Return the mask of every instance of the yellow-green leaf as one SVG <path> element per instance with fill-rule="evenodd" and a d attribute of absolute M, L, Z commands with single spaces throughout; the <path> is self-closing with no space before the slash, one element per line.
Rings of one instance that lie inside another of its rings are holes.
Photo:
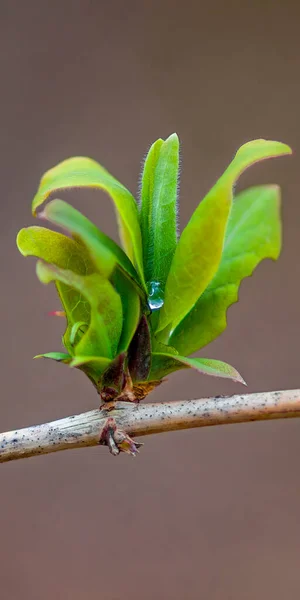
<path fill-rule="evenodd" d="M 88 219 L 80 212 L 66 202 L 57 199 L 49 202 L 39 216 L 47 220 L 55 225 L 63 228 L 71 233 L 74 237 L 82 242 L 89 252 L 90 258 L 94 264 L 97 271 L 104 276 L 109 277 L 116 265 L 123 270 L 125 274 L 139 285 L 139 277 L 132 263 L 122 249 L 111 239 L 103 233 Z"/>
<path fill-rule="evenodd" d="M 190 311 L 215 275 L 220 264 L 223 248 L 226 228 L 232 204 L 232 189 L 235 182 L 244 170 L 260 160 L 292 153 L 287 145 L 276 142 L 264 140 L 255 140 L 242 146 L 225 172 L 197 208 L 183 232 L 177 246 L 166 285 L 165 294 L 165 303 L 160 312 L 159 331 L 168 327 L 173 331 Z"/>
<path fill-rule="evenodd" d="M 27 256 L 33 256 L 40 258 L 61 268 L 69 269 L 79 274 L 85 275 L 94 272 L 95 268 L 88 252 L 82 245 L 62 234 L 43 227 L 31 226 L 20 230 L 17 237 L 17 246 L 22 255 Z"/>
<path fill-rule="evenodd" d="M 104 372 L 108 367 L 111 363 L 111 360 L 105 357 L 97 356 L 76 356 L 72 358 L 70 363 L 70 367 L 75 367 L 77 368 L 83 366 L 89 366 L 93 369 L 98 372 Z"/>
<path fill-rule="evenodd" d="M 244 380 L 235 368 L 228 364 L 218 360 L 212 359 L 196 358 L 192 358 L 164 353 L 153 353 L 152 358 L 152 366 L 149 380 L 157 380 L 161 379 L 170 373 L 183 368 L 192 368 L 200 372 L 200 373 L 218 377 L 227 378 L 246 385 Z"/>
<path fill-rule="evenodd" d="M 59 352 L 49 352 L 43 354 L 37 355 L 34 357 L 35 359 L 42 358 L 50 359 L 54 360 L 58 362 L 62 362 L 67 364 L 71 362 L 72 358 L 71 355 L 65 353 Z"/>
<path fill-rule="evenodd" d="M 77 308 L 80 314 L 80 318 L 76 318 L 75 323 L 80 321 L 87 324 L 87 331 L 82 334 L 75 347 L 71 343 L 71 352 L 70 349 L 70 330 L 65 337 L 67 340 L 65 344 L 71 354 L 83 356 L 100 356 L 111 358 L 116 353 L 122 329 L 122 307 L 120 298 L 109 281 L 103 278 L 97 273 L 86 276 L 80 276 L 71 271 L 60 269 L 51 265 L 38 261 L 37 266 L 37 275 L 42 282 L 47 284 L 53 281 L 59 281 L 68 285 L 78 293 L 78 297 Z M 86 313 L 88 318 L 85 317 Z"/>
<path fill-rule="evenodd" d="M 94 265 L 87 250 L 84 246 L 62 234 L 40 227 L 33 227 L 21 229 L 17 237 L 17 245 L 21 253 L 25 256 L 34 256 L 54 265 L 62 269 L 67 269 L 79 275 L 89 275 L 95 271 Z M 68 325 L 67 331 L 70 332 L 75 323 L 83 320 L 87 323 L 90 318 L 89 304 L 78 302 L 79 295 L 77 291 L 64 282 L 57 280 L 55 282 L 58 293 L 66 314 Z M 73 346 L 69 344 L 68 336 L 65 336 L 66 347 L 70 352 Z"/>
<path fill-rule="evenodd" d="M 116 271 L 113 275 L 112 282 L 121 299 L 122 305 L 123 322 L 121 335 L 118 348 L 118 352 L 121 353 L 127 350 L 138 325 L 141 312 L 141 300 L 136 288 L 130 280 L 124 276 L 124 274 L 120 271 Z"/>
<path fill-rule="evenodd" d="M 215 276 L 193 308 L 174 331 L 169 341 L 181 353 L 190 354 L 207 345 L 223 332 L 227 324 L 226 312 L 229 306 L 238 300 L 238 290 L 242 279 L 251 275 L 258 264 L 265 258 L 278 259 L 281 247 L 280 190 L 276 185 L 266 185 L 249 188 L 238 194 L 234 200 L 226 234 L 221 263 Z"/>
<path fill-rule="evenodd" d="M 126 252 L 130 259 L 136 267 L 142 281 L 144 284 L 142 248 L 141 235 L 138 216 L 138 211 L 136 201 L 130 192 L 106 170 L 95 161 L 86 157 L 73 157 L 60 163 L 45 173 L 40 182 L 39 188 L 32 202 L 32 208 L 33 214 L 36 214 L 37 208 L 46 201 L 50 194 L 56 193 L 61 190 L 73 188 L 97 188 L 103 190 L 110 196 L 114 203 L 116 209 L 121 238 L 123 244 Z"/>

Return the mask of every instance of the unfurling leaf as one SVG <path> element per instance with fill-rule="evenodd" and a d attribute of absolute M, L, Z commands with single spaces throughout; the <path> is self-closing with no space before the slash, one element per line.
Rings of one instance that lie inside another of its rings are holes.
<path fill-rule="evenodd" d="M 28 227 L 20 231 L 17 238 L 17 244 L 20 251 L 24 256 L 34 256 L 54 265 L 62 269 L 67 269 L 79 275 L 88 275 L 94 272 L 95 268 L 85 247 L 62 234 L 40 227 Z M 86 309 L 86 305 L 78 303 L 78 292 L 65 282 L 57 280 L 55 282 L 57 290 L 65 311 L 69 327 L 68 331 L 76 322 L 84 320 L 88 323 L 89 317 L 89 313 Z M 70 346 L 68 342 L 66 348 L 70 351 Z"/>
<path fill-rule="evenodd" d="M 232 189 L 235 182 L 244 170 L 260 160 L 291 153 L 290 148 L 282 143 L 262 140 L 257 140 L 248 143 L 241 147 L 230 165 L 215 185 L 200 204 L 182 233 L 175 252 L 165 290 L 165 301 L 160 314 L 159 331 L 168 327 L 173 331 L 193 307 L 213 278 L 220 264 L 223 248 L 226 228 L 232 204 Z"/>
<path fill-rule="evenodd" d="M 280 189 L 274 185 L 266 185 L 250 188 L 238 194 L 235 198 L 227 229 L 222 258 L 218 271 L 210 284 L 193 308 L 174 331 L 169 341 L 181 353 L 190 354 L 207 345 L 223 332 L 226 327 L 226 313 L 229 306 L 238 300 L 238 288 L 243 278 L 251 275 L 258 264 L 265 258 L 277 259 L 279 255 L 281 246 L 280 197 Z"/>
<path fill-rule="evenodd" d="M 73 346 L 75 345 L 75 341 L 77 337 L 77 334 L 85 332 L 88 326 L 86 322 L 80 321 L 81 322 L 76 322 L 71 328 L 69 339 L 70 344 Z"/>
<path fill-rule="evenodd" d="M 37 265 L 37 275 L 42 282 L 47 284 L 53 281 L 59 281 L 68 285 L 78 293 L 77 302 L 72 311 L 73 320 L 64 337 L 64 343 L 70 353 L 83 356 L 100 356 L 112 358 L 117 349 L 122 329 L 122 307 L 120 298 L 109 281 L 103 278 L 97 273 L 86 276 L 80 276 L 71 271 L 61 269 L 39 261 Z M 78 322 L 86 323 L 87 330 L 77 342 L 75 352 L 70 337 L 73 325 Z"/>

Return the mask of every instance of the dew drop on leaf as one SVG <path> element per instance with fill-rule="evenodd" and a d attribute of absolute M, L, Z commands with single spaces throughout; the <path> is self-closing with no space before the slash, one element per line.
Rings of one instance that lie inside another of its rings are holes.
<path fill-rule="evenodd" d="M 148 290 L 148 304 L 150 308 L 152 311 L 160 309 L 163 305 L 164 303 L 162 286 L 161 286 L 160 282 L 154 281 L 152 281 L 147 284 Z"/>

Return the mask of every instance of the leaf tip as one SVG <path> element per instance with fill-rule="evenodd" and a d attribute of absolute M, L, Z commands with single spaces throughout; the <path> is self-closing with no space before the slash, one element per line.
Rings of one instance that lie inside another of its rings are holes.
<path fill-rule="evenodd" d="M 239 383 L 247 387 L 247 384 L 243 377 L 240 374 L 236 369 L 232 368 L 232 374 L 230 378 L 236 383 Z"/>
<path fill-rule="evenodd" d="M 247 383 L 239 373 L 239 376 L 236 381 L 247 387 L 248 385 Z"/>
<path fill-rule="evenodd" d="M 293 154 L 293 149 L 288 145 L 284 143 L 281 143 L 282 150 L 284 151 L 284 154 L 291 155 Z"/>
<path fill-rule="evenodd" d="M 262 152 L 262 155 L 252 162 L 256 162 L 265 158 L 273 158 L 279 156 L 289 155 L 293 153 L 291 147 L 284 143 L 277 141 L 260 138 L 253 140 L 247 142 L 240 147 L 237 152 L 237 157 L 245 153 L 252 152 L 253 150 Z"/>
<path fill-rule="evenodd" d="M 293 152 L 292 148 L 288 145 L 284 143 L 280 143 L 280 149 L 281 147 L 280 154 L 281 155 L 292 155 L 293 153 Z"/>
<path fill-rule="evenodd" d="M 171 141 L 178 141 L 179 143 L 179 138 L 177 133 L 176 132 L 172 132 L 174 133 L 170 134 L 166 140 L 166 141 L 170 140 L 169 141 L 173 140 Z"/>

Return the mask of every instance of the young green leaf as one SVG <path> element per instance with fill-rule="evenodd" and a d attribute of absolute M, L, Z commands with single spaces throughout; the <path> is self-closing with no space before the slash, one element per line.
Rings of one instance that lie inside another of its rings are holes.
<path fill-rule="evenodd" d="M 53 281 L 59 281 L 68 285 L 78 292 L 78 301 L 72 313 L 77 314 L 74 323 L 81 322 L 86 323 L 88 327 L 86 333 L 84 333 L 74 349 L 70 341 L 71 332 L 67 330 L 64 340 L 66 347 L 71 349 L 72 354 L 86 356 L 100 356 L 111 358 L 117 350 L 122 328 L 122 307 L 120 298 L 109 281 L 103 278 L 97 273 L 83 277 L 71 271 L 60 269 L 51 265 L 38 261 L 37 266 L 37 275 L 42 282 L 47 284 Z M 90 313 L 89 318 L 85 318 L 87 313 Z"/>
<path fill-rule="evenodd" d="M 277 259 L 279 255 L 281 246 L 280 197 L 280 189 L 274 185 L 266 185 L 250 188 L 238 194 L 234 200 L 233 206 L 228 225 L 222 258 L 219 268 L 214 278 L 193 308 L 174 331 L 170 339 L 170 344 L 174 345 L 180 353 L 190 354 L 207 345 L 223 332 L 226 327 L 226 313 L 229 306 L 238 300 L 238 288 L 243 278 L 251 275 L 258 264 L 265 258 Z"/>
<path fill-rule="evenodd" d="M 45 173 L 40 182 L 39 188 L 32 202 L 32 211 L 35 216 L 38 207 L 45 202 L 50 195 L 60 190 L 80 187 L 89 188 L 97 188 L 107 192 L 115 204 L 118 220 L 121 238 L 127 254 L 136 267 L 142 281 L 144 284 L 142 249 L 141 235 L 138 216 L 138 211 L 135 199 L 130 192 L 107 171 L 95 161 L 89 158 L 83 157 L 75 157 L 66 160 L 60 163 Z"/>
<path fill-rule="evenodd" d="M 21 230 L 17 237 L 17 245 L 21 253 L 25 256 L 34 256 L 54 265 L 62 269 L 68 269 L 79 275 L 88 275 L 94 272 L 95 268 L 85 247 L 62 234 L 40 227 L 29 227 Z M 84 320 L 89 323 L 90 313 L 88 305 L 78 303 L 78 291 L 74 289 L 64 282 L 58 280 L 55 282 L 58 293 L 66 314 L 68 325 L 67 332 L 70 332 L 75 323 Z M 70 353 L 73 347 L 69 342 L 68 334 L 65 337 L 66 346 Z"/>
<path fill-rule="evenodd" d="M 35 356 L 34 358 L 43 358 L 50 359 L 67 364 L 71 367 L 80 369 L 87 374 L 96 386 L 97 386 L 102 375 L 111 363 L 110 359 L 102 357 L 79 357 L 81 356 L 72 357 L 71 355 L 59 352 L 51 352 Z"/>
<path fill-rule="evenodd" d="M 72 368 L 76 368 L 85 373 L 93 383 L 99 392 L 99 383 L 101 387 L 101 378 L 106 369 L 108 368 L 111 363 L 110 359 L 104 357 L 86 356 L 75 356 L 68 365 Z"/>
<path fill-rule="evenodd" d="M 118 353 L 121 353 L 127 350 L 137 328 L 141 312 L 141 300 L 135 287 L 129 279 L 125 277 L 123 273 L 117 270 L 113 275 L 112 279 L 112 283 L 121 299 L 122 305 L 123 323 L 121 335 L 118 348 Z"/>
<path fill-rule="evenodd" d="M 139 212 L 143 249 L 144 271 L 147 280 L 148 256 L 148 251 L 150 243 L 151 216 L 153 201 L 153 193 L 156 168 L 161 148 L 164 142 L 165 141 L 161 139 L 156 140 L 150 148 L 145 160 L 142 173 Z"/>
<path fill-rule="evenodd" d="M 72 358 L 69 354 L 64 353 L 60 352 L 48 352 L 50 353 L 46 353 L 34 356 L 35 359 L 40 358 L 52 359 L 58 362 L 62 362 L 67 364 L 71 362 Z"/>
<path fill-rule="evenodd" d="M 177 355 L 173 355 L 165 353 L 153 353 L 152 358 L 152 368 L 150 373 L 149 380 L 158 380 L 170 373 L 183 368 L 193 368 L 201 373 L 218 377 L 227 378 L 245 385 L 245 382 L 237 370 L 228 364 L 218 360 L 199 358 L 190 358 Z"/>
<path fill-rule="evenodd" d="M 97 371 L 102 373 L 106 370 L 111 363 L 111 360 L 106 357 L 96 356 L 81 356 L 77 355 L 73 357 L 70 363 L 70 367 L 76 368 L 87 365 L 91 367 Z"/>
<path fill-rule="evenodd" d="M 142 180 L 140 215 L 143 245 L 145 278 L 149 285 L 153 282 L 157 282 L 163 291 L 171 263 L 175 251 L 177 239 L 176 230 L 176 208 L 178 181 L 179 155 L 179 142 L 177 134 L 173 134 L 165 141 L 159 139 L 151 147 L 145 162 Z"/>
<path fill-rule="evenodd" d="M 109 277 L 116 265 L 132 280 L 136 283 L 137 289 L 140 284 L 139 277 L 134 267 L 128 257 L 120 247 L 110 238 L 103 233 L 86 217 L 73 207 L 66 202 L 58 199 L 49 202 L 41 213 L 39 213 L 39 217 L 47 220 L 53 224 L 68 230 L 75 238 L 80 240 L 84 244 L 88 251 L 97 271 L 104 276 Z"/>
<path fill-rule="evenodd" d="M 214 276 L 220 263 L 223 247 L 226 228 L 232 204 L 232 189 L 235 182 L 244 170 L 259 160 L 292 153 L 290 148 L 282 143 L 262 140 L 256 140 L 246 144 L 239 149 L 232 162 L 224 173 L 197 208 L 181 236 L 177 246 L 166 285 L 165 294 L 165 302 L 160 313 L 159 331 L 168 326 L 173 330 L 191 310 Z"/>
<path fill-rule="evenodd" d="M 62 234 L 42 227 L 32 226 L 20 230 L 17 237 L 17 246 L 22 255 L 27 256 L 34 256 L 54 265 L 60 268 L 70 269 L 79 274 L 85 275 L 94 272 L 95 268 L 88 252 L 82 245 Z"/>

